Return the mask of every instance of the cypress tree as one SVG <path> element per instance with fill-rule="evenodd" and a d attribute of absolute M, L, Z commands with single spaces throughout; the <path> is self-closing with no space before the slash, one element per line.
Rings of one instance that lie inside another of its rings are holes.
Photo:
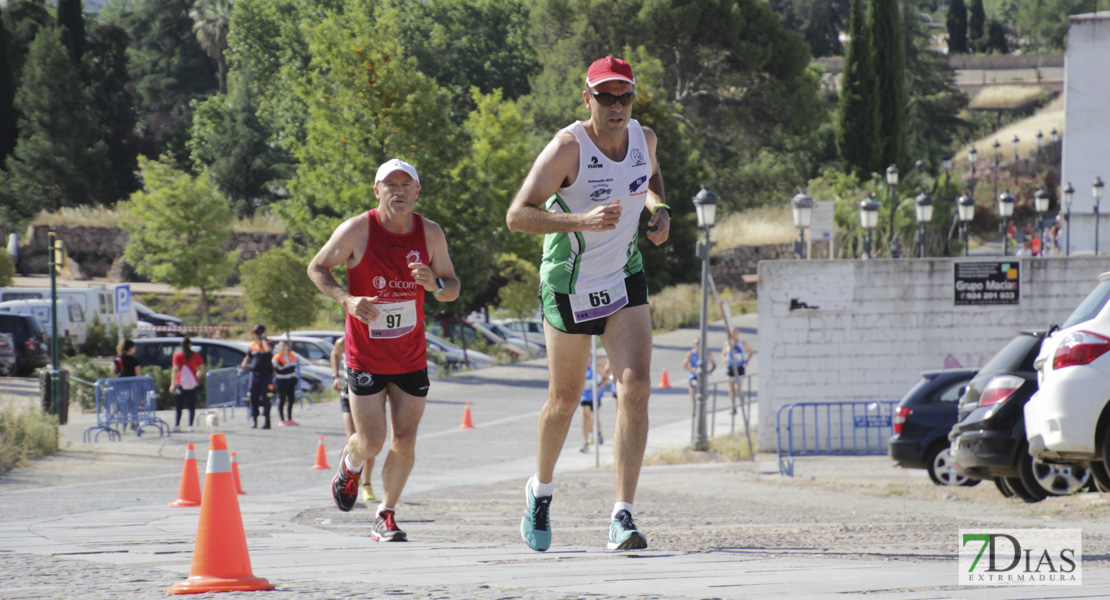
<path fill-rule="evenodd" d="M 85 24 L 81 6 L 82 0 L 58 0 L 56 15 L 56 24 L 62 44 L 66 47 L 71 59 L 75 64 L 79 64 L 87 46 L 86 39 Z"/>
<path fill-rule="evenodd" d="M 971 0 L 969 7 L 968 32 L 969 44 L 972 50 L 980 50 L 980 45 L 984 43 L 986 17 L 982 0 Z"/>
<path fill-rule="evenodd" d="M 17 133 L 17 117 L 14 102 L 17 86 L 9 45 L 7 30 L 3 25 L 3 16 L 2 9 L 0 9 L 0 165 L 14 151 Z"/>
<path fill-rule="evenodd" d="M 16 107 L 20 112 L 19 135 L 14 154 L 7 159 L 7 193 L 16 200 L 9 213 L 19 218 L 28 218 L 43 210 L 56 210 L 62 207 L 96 203 L 101 200 L 101 177 L 107 166 L 104 143 L 99 138 L 89 96 L 82 83 L 77 70 L 54 32 L 43 29 L 31 44 L 15 100 Z"/>
<path fill-rule="evenodd" d="M 878 93 L 877 99 L 879 150 L 877 158 L 881 170 L 892 164 L 904 167 L 907 131 L 905 118 L 908 104 L 906 86 L 905 53 L 900 4 L 899 0 L 872 0 L 870 5 L 868 29 L 871 36 Z"/>
<path fill-rule="evenodd" d="M 125 30 L 114 24 L 98 24 L 91 27 L 89 45 L 83 57 L 83 71 L 95 112 L 101 136 L 107 147 L 110 169 L 106 176 L 106 201 L 111 202 L 128 196 L 140 187 L 136 175 L 137 169 L 138 139 L 135 133 L 137 122 L 136 103 L 128 70 L 128 54 L 129 38 Z"/>
<path fill-rule="evenodd" d="M 876 104 L 877 85 L 868 33 L 862 6 L 862 0 L 850 0 L 850 36 L 842 76 L 841 94 L 837 119 L 837 146 L 844 170 L 865 179 L 879 168 L 876 158 L 878 126 Z"/>
<path fill-rule="evenodd" d="M 968 17 L 966 5 L 963 0 L 950 0 L 948 8 L 946 22 L 948 34 L 948 46 L 949 54 L 968 54 Z"/>

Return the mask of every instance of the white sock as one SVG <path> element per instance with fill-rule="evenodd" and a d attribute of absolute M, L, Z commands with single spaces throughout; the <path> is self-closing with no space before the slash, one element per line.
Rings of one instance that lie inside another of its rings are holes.
<path fill-rule="evenodd" d="M 615 502 L 611 517 L 611 519 L 615 519 L 618 513 L 622 510 L 627 510 L 631 515 L 632 511 L 633 505 L 634 504 L 626 502 Z"/>
<path fill-rule="evenodd" d="M 536 498 L 553 496 L 554 486 L 554 482 L 541 483 L 537 475 L 532 478 L 532 493 Z"/>
<path fill-rule="evenodd" d="M 380 517 L 383 511 L 393 511 L 395 514 L 395 509 L 391 507 L 386 507 L 383 503 L 378 506 L 375 516 L 376 518 Z"/>
<path fill-rule="evenodd" d="M 357 473 L 361 473 L 363 469 L 363 462 L 356 466 L 352 463 L 350 459 L 350 454 L 348 453 L 344 459 L 344 463 L 346 467 L 350 472 Z"/>

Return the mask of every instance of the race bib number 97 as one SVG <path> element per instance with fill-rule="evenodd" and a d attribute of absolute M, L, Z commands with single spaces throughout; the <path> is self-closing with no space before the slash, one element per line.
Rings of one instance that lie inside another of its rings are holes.
<path fill-rule="evenodd" d="M 569 297 L 573 318 L 576 323 L 607 317 L 628 304 L 627 292 L 624 280 L 622 280 L 607 290 L 595 292 L 576 294 L 571 294 Z"/>
<path fill-rule="evenodd" d="M 416 312 L 415 301 L 410 300 L 405 302 L 376 304 L 376 306 L 380 312 L 377 318 L 369 324 L 369 338 L 374 339 L 384 339 L 401 337 L 414 330 L 416 323 Z"/>

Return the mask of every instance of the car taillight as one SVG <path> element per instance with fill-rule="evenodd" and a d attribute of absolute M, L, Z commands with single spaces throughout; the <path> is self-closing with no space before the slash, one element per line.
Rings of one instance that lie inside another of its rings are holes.
<path fill-rule="evenodd" d="M 1023 378 L 1013 375 L 1002 375 L 992 378 L 988 384 L 981 393 L 978 404 L 980 406 L 987 406 L 999 403 L 1009 398 L 1025 381 Z"/>
<path fill-rule="evenodd" d="M 37 341 L 33 338 L 27 338 L 25 345 L 25 350 L 32 352 L 37 351 Z"/>
<path fill-rule="evenodd" d="M 1076 331 L 1064 338 L 1053 356 L 1052 366 L 1054 370 L 1069 366 L 1084 365 L 1093 361 L 1110 350 L 1110 338 L 1105 337 L 1088 331 Z"/>
<path fill-rule="evenodd" d="M 905 423 L 908 417 L 912 412 L 910 408 L 902 406 L 898 406 L 893 417 L 893 428 L 894 434 L 901 434 Z"/>

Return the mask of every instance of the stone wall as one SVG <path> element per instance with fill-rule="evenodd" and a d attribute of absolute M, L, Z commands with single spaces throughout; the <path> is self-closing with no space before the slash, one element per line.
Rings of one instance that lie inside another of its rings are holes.
<path fill-rule="evenodd" d="M 128 238 L 126 231 L 116 227 L 82 226 L 39 226 L 28 227 L 28 237 L 20 240 L 17 272 L 24 274 L 48 274 L 48 235 L 51 230 L 63 242 L 69 262 L 65 276 L 79 280 L 106 277 L 115 282 L 147 281 L 124 262 L 123 254 Z M 238 249 L 240 253 L 240 263 L 253 259 L 271 249 L 282 245 L 289 235 L 284 233 L 235 232 L 231 240 L 223 245 L 223 249 L 228 252 Z M 237 268 L 227 283 L 234 285 L 240 280 Z"/>

